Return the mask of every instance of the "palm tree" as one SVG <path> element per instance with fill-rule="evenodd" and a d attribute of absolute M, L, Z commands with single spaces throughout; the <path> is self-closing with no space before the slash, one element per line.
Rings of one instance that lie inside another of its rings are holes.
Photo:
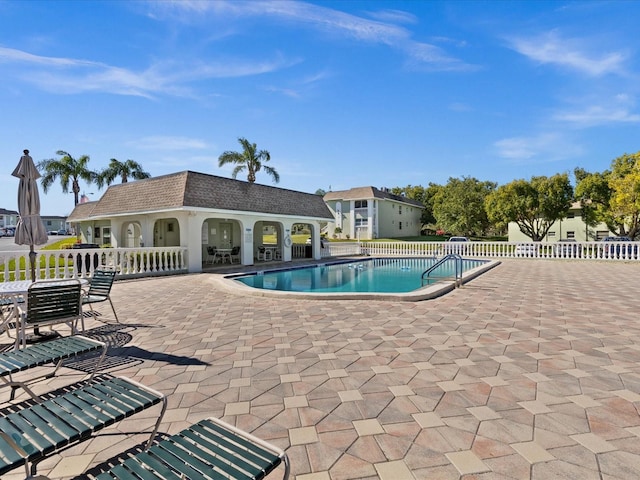
<path fill-rule="evenodd" d="M 237 139 L 244 151 L 240 152 L 226 151 L 219 156 L 219 168 L 226 164 L 236 164 L 231 176 L 235 179 L 239 173 L 246 169 L 248 173 L 247 177 L 248 183 L 255 183 L 256 179 L 256 173 L 262 169 L 273 178 L 274 182 L 278 183 L 280 179 L 279 175 L 275 169 L 269 166 L 263 165 L 263 162 L 270 162 L 270 153 L 265 150 L 257 151 L 257 147 L 255 143 L 249 143 L 249 141 L 242 137 Z"/>
<path fill-rule="evenodd" d="M 96 181 L 97 175 L 95 172 L 88 169 L 87 165 L 90 160 L 90 156 L 84 155 L 76 159 L 65 151 L 60 150 L 55 153 L 63 157 L 59 159 L 51 159 L 43 160 L 38 163 L 38 168 L 43 174 L 41 180 L 41 184 L 44 192 L 46 193 L 55 180 L 60 179 L 63 193 L 68 193 L 70 185 L 74 196 L 75 205 L 79 204 L 79 196 L 80 190 L 79 180 L 81 179 L 90 184 Z"/>
<path fill-rule="evenodd" d="M 142 166 L 138 162 L 129 159 L 124 162 L 121 162 L 114 158 L 110 160 L 109 166 L 97 174 L 96 182 L 98 187 L 102 188 L 104 184 L 111 185 L 119 176 L 121 179 L 121 183 L 127 183 L 129 178 L 132 178 L 137 180 L 149 178 L 151 175 L 143 170 Z"/>

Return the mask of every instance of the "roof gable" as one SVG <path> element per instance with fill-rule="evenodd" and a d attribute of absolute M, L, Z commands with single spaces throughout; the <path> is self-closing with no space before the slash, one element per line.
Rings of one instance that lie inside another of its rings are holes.
<path fill-rule="evenodd" d="M 356 187 L 349 190 L 330 192 L 326 193 L 323 197 L 325 201 L 342 200 L 354 200 L 375 199 L 373 198 L 390 200 L 403 203 L 420 208 L 424 208 L 424 205 L 420 202 L 401 195 L 396 195 L 386 190 L 381 190 L 372 186 L 368 186 L 364 187 Z"/>

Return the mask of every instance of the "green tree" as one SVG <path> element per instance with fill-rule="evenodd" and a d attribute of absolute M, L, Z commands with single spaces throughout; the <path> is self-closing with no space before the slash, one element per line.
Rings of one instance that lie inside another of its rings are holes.
<path fill-rule="evenodd" d="M 588 225 L 593 226 L 599 222 L 604 222 L 609 230 L 620 236 L 628 236 L 633 239 L 640 237 L 640 152 L 632 154 L 625 154 L 613 160 L 610 169 L 600 173 L 589 173 L 577 168 L 576 197 L 581 201 L 583 212 Z"/>
<path fill-rule="evenodd" d="M 226 151 L 218 157 L 219 167 L 229 164 L 236 164 L 232 172 L 232 177 L 235 179 L 240 172 L 247 170 L 247 181 L 254 184 L 256 180 L 256 173 L 262 169 L 271 176 L 275 183 L 278 183 L 280 179 L 278 172 L 273 168 L 263 164 L 270 161 L 270 153 L 266 150 L 257 150 L 257 145 L 241 137 L 238 141 L 242 147 L 242 152 Z"/>
<path fill-rule="evenodd" d="M 468 236 L 486 232 L 491 225 L 485 209 L 485 198 L 496 189 L 496 183 L 487 181 L 480 181 L 472 177 L 464 177 L 460 178 L 449 178 L 448 183 L 437 189 L 433 199 L 433 212 L 437 225 L 445 230 L 455 234 Z"/>
<path fill-rule="evenodd" d="M 80 189 L 79 180 L 82 180 L 90 184 L 96 181 L 98 175 L 93 171 L 89 170 L 87 166 L 90 160 L 90 156 L 84 155 L 76 159 L 65 151 L 60 150 L 55 153 L 63 158 L 57 159 L 49 159 L 40 161 L 37 166 L 42 175 L 41 180 L 41 184 L 44 192 L 47 192 L 56 179 L 59 179 L 64 193 L 68 193 L 70 186 L 74 196 L 74 205 L 78 205 Z"/>
<path fill-rule="evenodd" d="M 606 171 L 602 173 L 590 173 L 580 168 L 576 168 L 574 174 L 576 178 L 575 199 L 581 203 L 581 215 L 583 220 L 588 227 L 594 227 L 601 222 L 605 223 L 611 231 L 616 231 L 619 227 L 614 222 L 609 209 L 610 201 L 613 193 L 609 185 L 609 179 L 610 172 Z"/>
<path fill-rule="evenodd" d="M 315 191 L 315 195 L 324 196 L 326 193 L 327 192 L 323 189 L 320 188 Z"/>
<path fill-rule="evenodd" d="M 568 174 L 557 174 L 550 177 L 541 176 L 533 177 L 529 181 L 522 179 L 513 181 L 498 188 L 487 196 L 485 203 L 486 210 L 490 220 L 501 226 L 506 226 L 510 222 L 516 222 L 522 232 L 534 241 L 539 241 L 543 239 L 555 221 L 566 218 L 573 199 L 573 189 L 569 180 Z"/>
<path fill-rule="evenodd" d="M 152 175 L 143 170 L 142 166 L 138 162 L 129 159 L 124 162 L 121 162 L 113 157 L 108 166 L 97 174 L 96 183 L 99 188 L 101 188 L 106 184 L 107 186 L 113 184 L 117 178 L 121 178 L 121 183 L 127 183 L 129 178 L 132 178 L 138 180 L 148 178 Z"/>

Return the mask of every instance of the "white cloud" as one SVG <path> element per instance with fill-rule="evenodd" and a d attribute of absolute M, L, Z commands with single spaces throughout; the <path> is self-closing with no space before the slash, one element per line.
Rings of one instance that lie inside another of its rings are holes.
<path fill-rule="evenodd" d="M 459 112 L 466 112 L 473 111 L 473 108 L 468 104 L 460 102 L 454 102 L 448 105 L 449 110 Z"/>
<path fill-rule="evenodd" d="M 48 57 L 40 56 L 12 48 L 0 47 L 0 62 L 9 63 L 23 63 L 35 65 L 62 67 L 70 67 L 79 66 L 90 67 L 101 66 L 102 64 L 95 62 L 73 59 L 57 57 Z"/>
<path fill-rule="evenodd" d="M 562 38 L 555 30 L 535 37 L 527 38 L 515 38 L 511 40 L 511 45 L 514 50 L 542 64 L 552 64 L 565 67 L 585 73 L 591 76 L 600 76 L 613 73 L 618 74 L 623 73 L 623 65 L 627 57 L 623 52 L 617 52 L 599 53 L 588 51 L 587 43 L 576 39 Z"/>
<path fill-rule="evenodd" d="M 307 25 L 318 30 L 374 44 L 382 44 L 400 50 L 410 57 L 413 65 L 418 64 L 428 65 L 433 70 L 468 70 L 476 67 L 467 65 L 462 61 L 449 55 L 439 47 L 411 39 L 411 31 L 394 23 L 415 23 L 415 16 L 398 10 L 382 10 L 378 12 L 366 12 L 376 19 L 370 19 L 322 6 L 304 2 L 275 0 L 271 1 L 224 1 L 220 0 L 211 2 L 189 1 L 157 2 L 153 4 L 153 16 L 165 20 L 171 19 L 187 21 L 201 20 L 206 13 L 214 14 L 216 19 L 223 15 L 242 17 L 269 17 L 290 22 L 297 27 Z"/>
<path fill-rule="evenodd" d="M 269 87 L 265 87 L 265 90 L 272 93 L 278 93 L 285 96 L 292 98 L 298 99 L 302 96 L 300 92 L 294 89 L 271 86 L 267 86 Z"/>
<path fill-rule="evenodd" d="M 556 133 L 543 133 L 536 136 L 526 137 L 514 137 L 502 139 L 494 143 L 498 156 L 516 164 L 527 164 L 551 162 L 575 157 L 581 154 L 583 150 L 580 146 L 573 144 L 567 139 Z"/>
<path fill-rule="evenodd" d="M 204 140 L 186 137 L 172 136 L 148 136 L 128 142 L 126 145 L 143 150 L 166 150 L 201 149 L 210 148 Z"/>
<path fill-rule="evenodd" d="M 367 12 L 371 17 L 379 21 L 387 22 L 402 23 L 413 24 L 418 23 L 418 18 L 413 14 L 404 11 L 392 9 L 387 9 L 389 10 L 371 11 Z"/>
<path fill-rule="evenodd" d="M 628 109 L 621 107 L 608 108 L 600 106 L 590 106 L 581 111 L 558 113 L 553 117 L 557 120 L 568 122 L 580 127 L 588 127 L 616 123 L 640 123 L 640 115 L 636 113 L 632 113 Z"/>
<path fill-rule="evenodd" d="M 0 62 L 26 64 L 28 68 L 23 67 L 14 75 L 23 81 L 35 85 L 43 90 L 55 93 L 70 94 L 88 92 L 104 92 L 122 95 L 140 96 L 150 98 L 160 94 L 188 97 L 194 95 L 188 86 L 189 82 L 215 78 L 233 78 L 265 74 L 297 63 L 298 60 L 287 60 L 278 55 L 273 60 L 250 61 L 227 60 L 216 62 L 199 62 L 195 64 L 179 62 L 159 62 L 139 72 L 98 62 L 75 59 L 41 56 L 18 50 L 0 47 Z"/>
<path fill-rule="evenodd" d="M 601 95 L 583 100 L 573 102 L 583 104 L 570 110 L 560 111 L 553 116 L 554 120 L 567 123 L 578 128 L 584 128 L 604 125 L 621 124 L 640 123 L 640 114 L 633 112 L 637 100 L 631 95 L 624 93 L 620 93 L 604 99 Z"/>

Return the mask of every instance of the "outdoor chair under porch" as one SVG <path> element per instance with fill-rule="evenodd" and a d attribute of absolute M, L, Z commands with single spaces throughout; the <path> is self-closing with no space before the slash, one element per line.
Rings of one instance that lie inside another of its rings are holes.
<path fill-rule="evenodd" d="M 216 263 L 216 262 L 220 262 L 222 261 L 222 257 L 218 251 L 216 246 L 208 246 L 206 247 L 207 251 L 207 258 L 206 263 L 212 265 Z"/>

